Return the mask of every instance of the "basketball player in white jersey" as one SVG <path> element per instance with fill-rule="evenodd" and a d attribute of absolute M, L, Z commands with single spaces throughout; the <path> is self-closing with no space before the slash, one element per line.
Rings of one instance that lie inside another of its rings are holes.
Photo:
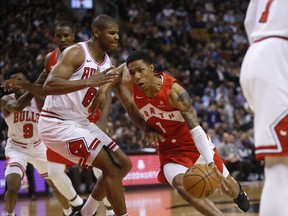
<path fill-rule="evenodd" d="M 52 187 L 57 198 L 64 209 L 69 209 L 69 204 L 66 199 L 54 186 L 48 178 L 48 165 L 46 155 L 46 146 L 41 141 L 38 134 L 38 122 L 40 115 L 40 110 L 43 103 L 43 99 L 34 97 L 31 93 L 25 93 L 24 89 L 16 88 L 11 89 L 15 92 L 1 97 L 1 110 L 4 116 L 4 118 L 8 126 L 8 138 L 5 150 L 6 162 L 5 177 L 7 184 L 7 190 L 4 197 L 7 215 L 11 216 L 16 215 L 14 211 L 17 201 L 17 195 L 21 185 L 21 179 L 23 178 L 26 168 L 28 162 L 32 164 L 43 178 L 45 178 L 48 184 Z M 26 75 L 24 69 L 15 69 L 10 72 L 9 77 L 12 79 L 16 79 L 25 82 L 27 81 Z M 3 82 L 2 87 L 5 89 L 11 88 L 10 82 L 7 80 Z M 42 76 L 36 83 L 41 81 Z"/>
<path fill-rule="evenodd" d="M 88 109 L 98 91 L 107 91 L 118 79 L 122 68 L 118 69 L 114 69 L 111 73 L 106 73 L 113 68 L 109 57 L 107 53 L 114 51 L 118 45 L 119 35 L 118 37 L 119 29 L 114 19 L 106 15 L 99 15 L 93 20 L 91 38 L 89 41 L 79 43 L 70 47 L 66 48 L 51 71 L 43 87 L 47 96 L 41 114 L 39 122 L 40 137 L 47 146 L 71 161 L 82 166 L 87 166 L 98 167 L 103 171 L 103 175 L 99 178 L 93 192 L 93 198 L 91 195 L 81 210 L 76 215 L 91 215 L 95 213 L 95 209 L 106 194 L 111 203 L 116 215 L 128 215 L 126 207 L 122 183 L 122 179 L 130 170 L 132 164 L 122 164 L 130 160 L 127 156 L 121 151 L 116 143 L 98 127 L 87 119 L 89 113 Z"/>
<path fill-rule="evenodd" d="M 59 190 L 69 201 L 73 209 L 67 209 L 63 212 L 68 215 L 72 215 L 82 207 L 84 203 L 82 198 L 79 196 L 73 187 L 72 182 L 65 172 L 66 166 L 73 166 L 76 164 L 64 158 L 60 155 L 47 148 L 48 171 L 48 175 L 54 184 Z M 56 63 L 58 58 L 63 51 L 69 46 L 73 44 L 74 38 L 73 28 L 71 24 L 66 22 L 61 22 L 56 26 L 54 36 L 55 43 L 58 47 L 48 54 L 45 59 L 44 68 L 44 73 L 48 74 Z M 15 87 L 20 87 L 40 97 L 44 97 L 46 96 L 42 90 L 42 85 L 36 85 L 29 82 L 23 82 L 19 80 L 15 80 L 9 84 Z M 96 124 L 101 126 L 100 128 L 104 130 L 107 118 L 108 113 L 111 105 L 111 95 L 107 95 L 106 105 L 103 111 L 102 109 L 101 115 Z M 104 198 L 103 202 L 106 208 L 106 214 L 109 216 L 114 214 L 113 210 L 111 209 L 111 205 L 107 199 L 108 198 Z M 101 172 L 97 168 L 93 168 L 93 172 L 97 179 L 99 177 Z M 94 123 L 97 119 L 94 119 Z M 43 80 L 43 84 L 45 80 Z"/>
<path fill-rule="evenodd" d="M 288 144 L 287 140 L 288 132 L 288 37 L 288 4 L 287 0 L 251 0 L 246 14 L 245 27 L 249 40 L 250 46 L 246 54 L 241 68 L 240 81 L 245 96 L 251 108 L 255 114 L 254 122 L 256 158 L 260 160 L 265 160 L 265 182 L 261 196 L 260 207 L 260 216 L 286 216 L 288 211 L 287 198 L 288 200 L 288 189 L 287 185 L 288 173 Z"/>

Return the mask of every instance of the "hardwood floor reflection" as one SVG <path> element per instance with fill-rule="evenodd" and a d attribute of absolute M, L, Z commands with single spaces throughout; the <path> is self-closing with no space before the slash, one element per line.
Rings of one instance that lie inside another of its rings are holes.
<path fill-rule="evenodd" d="M 201 214 L 196 211 L 176 193 L 176 191 L 169 187 L 151 188 L 147 188 L 140 189 L 126 189 L 125 193 L 127 206 L 130 216 L 200 216 Z M 242 215 L 253 216 L 258 216 L 260 195 L 262 190 L 263 182 L 242 182 L 243 187 L 249 196 L 251 203 L 251 207 L 248 213 L 241 213 L 235 206 L 233 200 L 217 191 L 211 198 L 219 209 L 227 216 L 238 216 Z M 30 201 L 30 199 L 19 198 L 16 209 L 17 216 L 62 216 L 62 210 L 57 201 L 53 196 L 51 197 L 40 197 L 35 201 Z M 97 213 L 97 216 L 105 216 L 105 210 L 103 206 L 100 206 Z M 0 208 L 1 216 L 4 215 L 4 204 L 3 198 L 0 203 Z"/>

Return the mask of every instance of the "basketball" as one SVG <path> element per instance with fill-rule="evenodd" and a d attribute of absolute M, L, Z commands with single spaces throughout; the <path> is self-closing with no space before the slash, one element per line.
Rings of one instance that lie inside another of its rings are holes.
<path fill-rule="evenodd" d="M 201 164 L 196 164 L 187 170 L 184 176 L 183 181 L 183 185 L 186 190 L 192 197 L 199 198 L 201 199 L 206 198 L 212 195 L 218 186 L 219 183 L 218 178 L 216 173 L 212 168 L 207 165 Z"/>

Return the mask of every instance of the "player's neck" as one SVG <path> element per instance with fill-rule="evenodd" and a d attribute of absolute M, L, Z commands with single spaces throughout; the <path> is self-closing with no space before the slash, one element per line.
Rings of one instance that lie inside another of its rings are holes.
<path fill-rule="evenodd" d="M 92 56 L 96 62 L 102 63 L 104 61 L 106 52 L 100 48 L 97 42 L 92 39 L 91 38 L 88 42 L 87 40 L 88 48 Z"/>
<path fill-rule="evenodd" d="M 149 98 L 152 98 L 157 96 L 160 91 L 162 87 L 163 79 L 162 81 L 162 76 L 153 76 L 153 79 L 151 80 L 151 84 L 147 90 L 144 90 L 145 95 Z"/>

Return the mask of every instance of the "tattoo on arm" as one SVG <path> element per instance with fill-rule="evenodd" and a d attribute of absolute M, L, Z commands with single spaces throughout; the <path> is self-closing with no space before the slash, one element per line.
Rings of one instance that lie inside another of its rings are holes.
<path fill-rule="evenodd" d="M 176 102 L 180 103 L 183 108 L 182 113 L 182 115 L 189 128 L 190 129 L 191 129 L 199 125 L 199 122 L 195 111 L 192 105 L 192 101 L 189 95 L 186 91 L 182 92 L 181 92 L 178 98 L 178 101 Z"/>

